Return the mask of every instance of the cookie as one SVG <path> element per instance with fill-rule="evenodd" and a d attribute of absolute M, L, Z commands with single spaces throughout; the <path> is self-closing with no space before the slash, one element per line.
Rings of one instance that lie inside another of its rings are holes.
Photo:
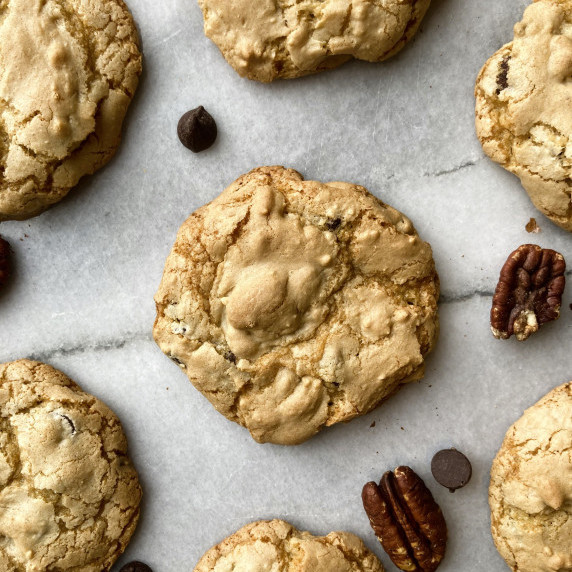
<path fill-rule="evenodd" d="M 190 380 L 224 416 L 247 427 L 256 441 L 295 445 L 313 436 L 320 428 L 367 413 L 404 384 L 423 377 L 425 356 L 434 346 L 438 328 L 437 305 L 439 287 L 430 245 L 420 239 L 408 218 L 377 199 L 362 187 L 347 183 L 305 181 L 298 172 L 280 167 L 262 167 L 239 178 L 216 199 L 192 214 L 180 228 L 174 247 L 167 260 L 162 281 L 156 296 L 157 314 L 153 336 L 163 351 L 184 369 Z"/>
<path fill-rule="evenodd" d="M 294 572 L 383 572 L 383 567 L 375 555 L 369 551 L 358 537 L 346 532 L 332 532 L 326 536 L 317 537 L 307 532 L 299 531 L 287 522 L 277 519 L 270 521 L 258 521 L 245 526 L 206 552 L 195 567 L 193 572 L 206 572 L 240 570 L 255 572 L 269 571 Z"/>
<path fill-rule="evenodd" d="M 134 23 L 123 0 L 11 0 L 0 4 L 0 220 L 28 218 L 37 215 L 64 197 L 83 175 L 93 173 L 111 159 L 119 143 L 122 121 L 136 89 L 141 68 L 141 57 Z"/>
<path fill-rule="evenodd" d="M 489 59 L 481 70 L 476 83 L 476 129 L 483 148 L 489 157 L 519 177 L 535 206 L 562 228 L 572 231 L 572 39 L 572 0 L 537 0 L 525 10 L 523 20 L 514 27 L 514 40 L 504 46 Z"/>
<path fill-rule="evenodd" d="M 127 444 L 119 420 L 108 407 L 96 398 L 83 392 L 72 380 L 48 365 L 26 359 L 0 365 L 0 570 L 7 572 L 58 570 L 62 571 L 100 572 L 108 570 L 125 548 L 137 524 L 141 493 L 136 472 L 126 454 Z"/>
<path fill-rule="evenodd" d="M 387 0 L 383 2 L 368 0 L 339 1 L 335 0 L 305 0 L 301 2 L 287 2 L 283 0 L 262 0 L 255 2 L 248 0 L 198 0 L 203 13 L 205 33 L 218 47 L 227 61 L 241 76 L 267 83 L 278 78 L 293 78 L 336 67 L 353 58 L 374 62 L 382 61 L 396 54 L 415 34 L 430 4 L 430 0 Z"/>
<path fill-rule="evenodd" d="M 522 572 L 561 571 L 572 569 L 572 381 L 553 390 L 532 407 L 510 428 L 492 465 L 489 492 L 492 535 L 498 550 L 512 570 Z"/>

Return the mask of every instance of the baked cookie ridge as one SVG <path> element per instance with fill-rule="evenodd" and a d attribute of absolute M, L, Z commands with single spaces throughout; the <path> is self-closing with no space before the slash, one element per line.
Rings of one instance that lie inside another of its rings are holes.
<path fill-rule="evenodd" d="M 323 427 L 367 413 L 404 383 L 423 376 L 424 357 L 433 347 L 438 332 L 437 301 L 439 288 L 430 246 L 419 238 L 409 219 L 355 184 L 305 181 L 299 173 L 280 167 L 263 167 L 241 177 L 212 202 L 193 213 L 182 226 L 165 268 L 162 282 L 156 296 L 157 309 L 154 336 L 161 349 L 184 369 L 192 383 L 228 418 L 247 427 L 256 440 L 287 444 L 301 443 Z"/>

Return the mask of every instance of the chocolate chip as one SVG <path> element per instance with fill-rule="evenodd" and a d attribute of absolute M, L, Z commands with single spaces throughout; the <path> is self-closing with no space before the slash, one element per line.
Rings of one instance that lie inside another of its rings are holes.
<path fill-rule="evenodd" d="M 226 360 L 230 361 L 231 363 L 236 364 L 237 359 L 234 353 L 230 351 L 227 351 L 224 356 Z"/>
<path fill-rule="evenodd" d="M 76 432 L 76 429 L 74 424 L 72 420 L 67 416 L 63 414 L 59 414 L 69 425 L 73 436 Z"/>
<path fill-rule="evenodd" d="M 203 106 L 199 106 L 198 108 L 188 111 L 180 118 L 177 128 L 177 133 L 181 143 L 195 153 L 202 151 L 210 147 L 216 139 L 217 135 L 217 126 L 212 116 L 205 110 Z"/>
<path fill-rule="evenodd" d="M 0 288 L 8 281 L 11 273 L 11 251 L 9 243 L 0 236 Z"/>
<path fill-rule="evenodd" d="M 443 486 L 448 488 L 452 492 L 459 488 L 464 487 L 470 480 L 472 473 L 472 469 L 471 464 L 465 455 L 453 448 L 440 451 L 434 455 L 431 464 L 431 471 L 436 481 Z"/>
<path fill-rule="evenodd" d="M 497 85 L 496 94 L 499 95 L 502 91 L 508 87 L 508 78 L 509 64 L 510 56 L 505 56 L 502 61 L 500 65 L 500 70 L 497 76 Z"/>
<path fill-rule="evenodd" d="M 133 561 L 121 567 L 120 572 L 152 572 L 152 569 L 144 563 L 137 561 Z"/>
<path fill-rule="evenodd" d="M 332 220 L 329 220 L 326 222 L 326 226 L 330 231 L 334 231 L 338 229 L 338 228 L 341 224 L 342 220 L 340 218 L 336 218 Z"/>

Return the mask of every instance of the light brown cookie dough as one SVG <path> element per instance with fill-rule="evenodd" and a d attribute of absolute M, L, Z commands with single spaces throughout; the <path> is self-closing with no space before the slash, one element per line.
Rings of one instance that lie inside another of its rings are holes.
<path fill-rule="evenodd" d="M 96 398 L 83 392 L 72 380 L 48 365 L 26 359 L 0 365 L 0 569 L 4 572 L 37 572 L 51 570 L 85 572 L 106 572 L 126 547 L 137 523 L 141 493 L 136 472 L 126 454 L 127 444 L 119 421 L 110 409 Z"/>
<path fill-rule="evenodd" d="M 83 175 L 92 173 L 109 161 L 119 144 L 122 121 L 136 89 L 141 68 L 141 58 L 135 26 L 123 0 L 0 0 L 0 220 L 29 218 L 38 214 L 64 197 Z"/>
<path fill-rule="evenodd" d="M 385 60 L 398 52 L 415 34 L 431 0 L 388 0 L 381 2 L 374 0 L 304 0 L 300 2 L 288 2 L 284 0 L 198 0 L 203 12 L 205 34 L 217 45 L 228 62 L 241 76 L 265 82 L 280 78 L 293 78 L 335 67 L 353 58 L 374 62 Z"/>
<path fill-rule="evenodd" d="M 492 534 L 497 548 L 512 570 L 520 572 L 564 572 L 572 570 L 572 381 L 554 389 L 532 407 L 510 428 L 492 465 L 489 495 Z"/>
<path fill-rule="evenodd" d="M 307 532 L 301 532 L 285 521 L 279 520 L 253 522 L 245 526 L 206 552 L 194 569 L 194 572 L 226 572 L 231 570 L 240 572 L 383 572 L 383 567 L 375 555 L 369 551 L 358 537 L 346 532 L 334 532 L 322 537 L 316 537 Z"/>
<path fill-rule="evenodd" d="M 425 355 L 432 349 L 437 335 L 438 280 L 429 244 L 422 241 L 408 219 L 367 192 L 365 188 L 347 183 L 304 181 L 299 173 L 279 167 L 262 167 L 239 178 L 217 198 L 191 215 L 180 229 L 155 298 L 158 307 L 153 336 L 163 351 L 181 366 L 192 382 L 224 416 L 247 427 L 257 441 L 294 445 L 306 440 L 326 425 L 349 420 L 371 410 L 403 384 L 423 377 Z"/>
<path fill-rule="evenodd" d="M 514 40 L 503 47 L 486 62 L 479 75 L 476 84 L 476 129 L 484 151 L 495 161 L 518 176 L 535 206 L 558 225 L 572 232 L 572 0 L 537 0 L 525 10 L 523 20 L 514 27 Z"/>

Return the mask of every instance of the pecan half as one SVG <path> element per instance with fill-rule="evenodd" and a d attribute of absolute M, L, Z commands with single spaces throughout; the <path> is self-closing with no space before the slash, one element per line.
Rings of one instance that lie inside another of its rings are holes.
<path fill-rule="evenodd" d="M 510 254 L 500 273 L 500 277 L 493 298 L 490 318 L 493 335 L 499 339 L 506 339 L 514 334 L 519 341 L 525 340 L 543 324 L 559 318 L 562 295 L 565 284 L 564 274 L 566 266 L 563 256 L 555 251 L 531 244 L 525 244 Z"/>
<path fill-rule="evenodd" d="M 408 572 L 434 572 L 445 555 L 447 535 L 447 528 L 442 512 L 421 478 L 410 467 L 402 466 L 384 474 L 379 484 L 370 481 L 363 487 L 362 494 L 363 505 L 375 533 L 386 552 L 397 567 Z"/>
<path fill-rule="evenodd" d="M 0 288 L 7 282 L 11 272 L 10 253 L 11 255 L 10 247 L 9 243 L 0 237 Z"/>

